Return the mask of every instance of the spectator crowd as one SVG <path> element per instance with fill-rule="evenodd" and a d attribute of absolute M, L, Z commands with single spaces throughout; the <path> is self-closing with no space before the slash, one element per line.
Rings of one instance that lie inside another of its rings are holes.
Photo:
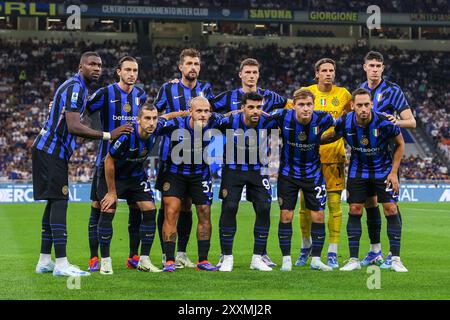
<path fill-rule="evenodd" d="M 176 64 L 181 47 L 155 47 L 152 53 L 143 60 L 140 56 L 136 44 L 107 41 L 100 45 L 88 42 L 0 40 L 0 47 L 0 154 L 0 180 L 31 179 L 30 147 L 47 118 L 49 103 L 57 87 L 66 79 L 76 72 L 81 51 L 96 50 L 103 59 L 103 74 L 98 87 L 115 81 L 115 65 L 120 57 L 131 54 L 141 60 L 138 86 L 143 87 L 152 102 L 163 82 L 180 76 Z M 261 64 L 260 86 L 290 97 L 296 88 L 314 83 L 314 62 L 322 57 L 330 57 L 337 61 L 336 84 L 353 90 L 366 79 L 362 69 L 363 57 L 369 49 L 363 45 L 351 46 L 327 47 L 300 45 L 283 48 L 272 45 L 261 47 L 252 47 L 247 45 L 223 44 L 216 47 L 200 48 L 202 56 L 202 67 L 200 79 L 212 82 L 214 94 L 240 86 L 238 71 L 240 61 L 248 57 L 256 58 Z M 399 84 L 405 93 L 420 126 L 426 130 L 433 142 L 436 149 L 441 151 L 450 160 L 449 108 L 450 88 L 450 53 L 425 51 L 405 51 L 392 48 L 378 48 L 385 56 L 385 78 Z M 407 179 L 448 179 L 444 164 L 434 160 L 407 158 L 404 163 L 403 177 Z M 70 174 L 72 180 L 89 182 L 96 155 L 96 142 L 91 141 L 82 143 L 71 159 Z"/>

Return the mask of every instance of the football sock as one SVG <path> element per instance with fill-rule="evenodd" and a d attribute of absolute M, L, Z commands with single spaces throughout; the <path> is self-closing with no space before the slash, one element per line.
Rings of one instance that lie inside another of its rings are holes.
<path fill-rule="evenodd" d="M 50 225 L 52 233 L 52 237 L 54 245 L 55 253 L 55 258 L 61 258 L 66 257 L 67 235 L 66 218 L 67 214 L 68 200 L 53 200 L 51 204 L 50 215 Z"/>
<path fill-rule="evenodd" d="M 264 202 L 255 202 L 256 212 L 256 219 L 254 227 L 254 249 L 253 253 L 257 255 L 262 255 L 265 250 L 268 238 L 270 226 L 270 212 L 271 204 Z"/>
<path fill-rule="evenodd" d="M 290 256 L 291 249 L 292 229 L 292 222 L 286 223 L 282 223 L 280 220 L 278 228 L 278 233 L 279 243 L 282 254 L 282 256 Z"/>
<path fill-rule="evenodd" d="M 400 218 L 397 214 L 395 215 L 388 216 L 386 217 L 387 223 L 387 232 L 390 244 L 390 250 L 392 254 L 392 256 L 400 256 L 400 246 L 401 238 L 402 226 Z"/>
<path fill-rule="evenodd" d="M 349 216 L 347 224 L 347 230 L 348 242 L 349 246 L 350 258 L 357 258 L 358 260 L 359 254 L 359 244 L 361 236 L 362 231 L 361 228 L 361 215 L 355 215 L 349 212 Z"/>
<path fill-rule="evenodd" d="M 128 222 L 129 242 L 129 247 L 130 251 L 129 254 L 129 258 L 131 258 L 136 255 L 138 255 L 139 246 L 140 242 L 140 227 L 142 216 L 141 210 L 139 208 L 135 208 L 129 207 L 129 218 Z"/>
<path fill-rule="evenodd" d="M 140 226 L 139 232 L 141 243 L 141 255 L 149 256 L 151 248 L 153 243 L 156 230 L 156 209 L 152 210 L 142 212 L 142 220 Z"/>
<path fill-rule="evenodd" d="M 166 255 L 166 261 L 175 261 L 175 242 L 169 241 L 164 241 L 164 252 Z"/>
<path fill-rule="evenodd" d="M 161 206 L 159 210 L 158 209 L 157 222 L 158 232 L 161 248 L 162 252 L 164 252 L 164 246 L 163 235 L 162 231 L 164 220 L 164 209 L 163 204 L 161 201 Z"/>
<path fill-rule="evenodd" d="M 232 255 L 232 251 L 234 238 L 236 231 L 236 216 L 238 208 L 238 203 L 228 200 L 223 200 L 222 203 L 221 214 L 219 222 L 220 241 L 221 247 L 221 253 L 225 255 Z"/>
<path fill-rule="evenodd" d="M 188 211 L 181 211 L 179 217 L 177 224 L 178 241 L 177 242 L 177 251 L 180 252 L 186 252 L 186 250 L 190 235 L 193 221 L 192 216 L 192 211 L 190 210 Z"/>
<path fill-rule="evenodd" d="M 51 251 L 53 242 L 52 233 L 50 225 L 50 217 L 51 205 L 50 201 L 48 201 L 46 206 L 44 212 L 42 220 L 41 239 L 41 254 L 51 255 Z"/>
<path fill-rule="evenodd" d="M 381 227 L 382 223 L 381 218 L 380 211 L 378 206 L 371 208 L 366 208 L 367 216 L 367 226 L 369 235 L 370 243 L 373 244 L 380 244 L 380 239 Z"/>
<path fill-rule="evenodd" d="M 199 259 L 198 261 L 200 262 L 208 259 L 208 254 L 210 247 L 210 240 L 198 240 L 198 249 Z"/>
<path fill-rule="evenodd" d="M 98 238 L 98 222 L 100 218 L 100 210 L 99 208 L 95 208 L 91 205 L 91 210 L 88 227 L 88 236 L 90 252 L 91 258 L 96 257 L 98 257 L 98 249 L 99 245 Z"/>
<path fill-rule="evenodd" d="M 311 255 L 313 257 L 320 257 L 323 247 L 325 239 L 325 223 L 320 223 L 312 222 L 311 227 L 312 246 Z"/>
<path fill-rule="evenodd" d="M 100 247 L 101 257 L 104 258 L 110 257 L 110 245 L 113 235 L 113 231 L 112 222 L 115 214 L 111 213 L 101 212 L 98 227 L 98 235 Z"/>

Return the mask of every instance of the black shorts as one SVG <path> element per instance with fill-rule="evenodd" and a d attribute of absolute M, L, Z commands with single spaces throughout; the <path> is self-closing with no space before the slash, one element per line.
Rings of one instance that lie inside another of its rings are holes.
<path fill-rule="evenodd" d="M 318 179 L 313 178 L 311 179 L 297 179 L 280 174 L 278 178 L 277 187 L 278 202 L 281 210 L 294 210 L 298 199 L 298 195 L 300 188 L 302 191 L 304 196 L 306 208 L 313 211 L 321 211 L 325 210 L 327 199 L 326 183 L 323 176 Z"/>
<path fill-rule="evenodd" d="M 368 197 L 377 196 L 378 203 L 389 203 L 398 201 L 398 195 L 394 194 L 392 190 L 387 188 L 385 182 L 386 178 L 382 179 L 372 179 L 352 178 L 348 178 L 347 183 L 347 195 L 348 193 L 347 202 L 350 203 L 356 203 L 360 204 L 365 203 Z"/>
<path fill-rule="evenodd" d="M 35 200 L 39 200 L 58 199 L 67 200 L 69 199 L 68 176 L 68 164 L 65 160 L 32 147 L 32 166 L 33 188 L 33 195 Z"/>
<path fill-rule="evenodd" d="M 90 199 L 92 201 L 100 201 L 97 196 L 97 189 L 98 177 L 98 173 L 99 167 L 95 166 L 97 167 L 94 167 L 94 172 L 92 180 L 91 188 Z"/>
<path fill-rule="evenodd" d="M 141 201 L 147 201 L 154 202 L 154 197 L 153 192 L 151 188 L 150 182 L 146 176 L 141 178 L 137 178 L 133 177 L 126 179 L 115 179 L 117 196 L 120 199 L 126 199 L 129 204 Z M 108 191 L 105 175 L 100 172 L 98 173 L 97 192 L 97 197 L 100 201 L 104 198 Z"/>
<path fill-rule="evenodd" d="M 188 195 L 192 198 L 192 203 L 196 205 L 211 205 L 213 198 L 211 174 L 204 175 L 200 174 L 191 174 L 189 175 L 177 174 L 169 172 L 165 172 L 161 177 L 162 187 L 162 197 L 176 197 L 182 200 Z"/>
<path fill-rule="evenodd" d="M 224 167 L 222 173 L 222 179 L 220 189 L 219 198 L 223 200 L 229 200 L 235 202 L 239 202 L 241 199 L 243 189 L 246 185 L 246 190 L 247 200 L 253 202 L 266 202 L 270 203 L 272 199 L 272 191 L 268 175 L 261 175 L 260 171 L 245 171 L 228 169 Z"/>

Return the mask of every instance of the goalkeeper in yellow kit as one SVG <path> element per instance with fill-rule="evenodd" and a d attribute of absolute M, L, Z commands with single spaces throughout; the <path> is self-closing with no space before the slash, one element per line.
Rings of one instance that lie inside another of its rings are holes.
<path fill-rule="evenodd" d="M 342 138 L 333 143 L 320 146 L 320 154 L 322 165 L 322 170 L 326 180 L 327 198 L 329 212 L 328 223 L 328 230 L 330 238 L 328 252 L 327 264 L 333 268 L 339 267 L 337 257 L 337 252 L 342 218 L 341 199 L 341 193 L 345 186 L 344 169 L 346 158 L 344 142 Z M 315 96 L 315 110 L 321 110 L 330 113 L 335 120 L 350 110 L 351 95 L 346 88 L 335 86 L 334 84 L 336 68 L 336 64 L 334 60 L 327 58 L 323 58 L 316 62 L 315 67 L 315 76 L 318 83 L 305 88 L 311 90 Z M 300 200 L 300 224 L 302 235 L 302 248 L 296 264 L 298 266 L 306 265 L 312 247 L 311 236 L 311 216 L 310 211 L 305 208 L 305 202 L 302 194 Z M 334 131 L 334 127 L 329 129 Z"/>

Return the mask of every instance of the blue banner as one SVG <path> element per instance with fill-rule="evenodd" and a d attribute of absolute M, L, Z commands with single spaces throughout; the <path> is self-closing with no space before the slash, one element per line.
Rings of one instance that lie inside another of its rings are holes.
<path fill-rule="evenodd" d="M 114 18 L 131 18 L 135 19 L 142 18 L 151 18 L 195 20 L 202 20 L 206 21 L 211 20 L 241 20 L 246 18 L 245 12 L 244 10 L 223 8 L 221 9 L 178 7 L 141 6 L 106 5 L 88 5 L 86 9 L 82 11 L 84 16 Z"/>
<path fill-rule="evenodd" d="M 399 197 L 399 202 L 450 202 L 450 184 L 402 184 Z M 28 203 L 35 202 L 33 198 L 33 189 L 31 184 L 0 184 L 0 203 Z M 91 184 L 69 184 L 69 199 L 73 202 L 90 202 L 90 190 Z M 213 185 L 214 201 L 220 201 L 218 197 L 220 185 L 217 181 Z M 277 201 L 276 190 L 276 184 L 272 184 L 272 197 L 273 201 Z M 162 199 L 159 191 L 156 191 L 155 198 L 158 202 Z M 246 193 L 244 188 L 241 201 L 246 201 Z M 342 195 L 342 200 L 346 201 L 346 192 L 344 191 Z"/>

